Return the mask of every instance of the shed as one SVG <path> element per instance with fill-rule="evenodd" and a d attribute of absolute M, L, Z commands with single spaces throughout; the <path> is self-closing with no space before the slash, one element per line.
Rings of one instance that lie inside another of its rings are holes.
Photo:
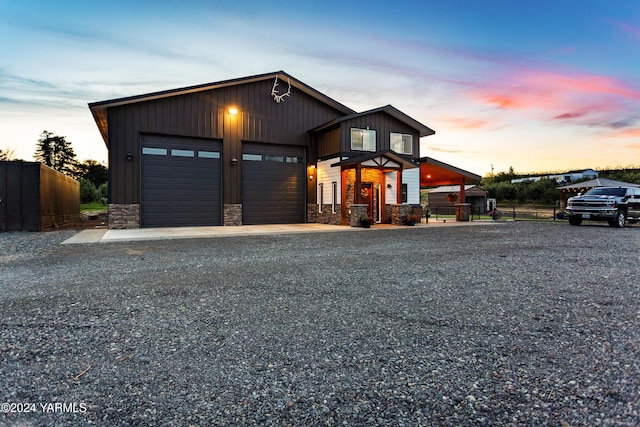
<path fill-rule="evenodd" d="M 473 213 L 486 213 L 487 199 L 487 191 L 476 185 L 465 185 L 464 190 L 464 200 L 459 200 L 460 186 L 456 185 L 450 185 L 433 188 L 427 190 L 428 194 L 428 206 L 431 212 L 442 214 L 453 214 L 457 211 L 455 205 L 459 203 L 467 203 L 471 205 L 471 209 Z M 449 200 L 450 193 L 456 195 L 456 200 Z"/>
<path fill-rule="evenodd" d="M 11 161 L 0 161 L 0 231 L 43 231 L 73 224 L 79 220 L 80 212 L 80 197 L 79 182 L 45 165 L 35 162 Z"/>

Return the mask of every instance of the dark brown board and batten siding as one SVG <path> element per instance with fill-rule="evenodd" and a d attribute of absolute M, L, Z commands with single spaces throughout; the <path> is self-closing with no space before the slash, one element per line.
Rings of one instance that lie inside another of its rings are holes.
<path fill-rule="evenodd" d="M 413 137 L 413 158 L 419 158 L 419 143 L 420 139 L 419 134 L 415 129 L 390 115 L 382 112 L 379 112 L 365 115 L 341 122 L 341 132 L 343 145 L 342 151 L 347 152 L 351 151 L 351 128 L 376 130 L 376 151 L 390 150 L 390 133 L 396 133 L 411 134 Z M 359 150 L 358 153 L 363 153 Z"/>
<path fill-rule="evenodd" d="M 241 167 L 231 165 L 231 158 L 242 159 L 242 141 L 301 146 L 307 147 L 309 143 L 308 130 L 345 114 L 311 96 L 292 88 L 290 97 L 285 97 L 282 103 L 276 103 L 271 94 L 273 79 L 253 82 L 149 100 L 143 100 L 108 108 L 108 130 L 111 183 L 110 203 L 123 204 L 140 203 L 140 163 L 141 149 L 140 142 L 142 134 L 181 136 L 222 140 L 223 190 L 224 203 L 241 203 Z M 307 162 L 315 162 L 314 153 L 307 149 Z M 238 107 L 238 114 L 232 117 L 228 112 L 230 106 Z M 130 162 L 126 160 L 128 152 L 134 156 Z M 315 200 L 315 194 L 308 194 L 308 200 Z M 286 83 L 280 81 L 280 88 L 286 88 Z M 309 185 L 309 189 L 315 189 L 315 185 Z"/>

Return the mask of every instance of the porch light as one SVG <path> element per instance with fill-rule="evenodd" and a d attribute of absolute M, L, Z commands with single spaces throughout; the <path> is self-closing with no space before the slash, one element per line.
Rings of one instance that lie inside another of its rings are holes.
<path fill-rule="evenodd" d="M 235 107 L 230 107 L 229 109 L 229 113 L 230 115 L 234 115 L 234 116 L 238 114 L 238 109 Z"/>
<path fill-rule="evenodd" d="M 313 179 L 313 177 L 315 169 L 315 165 L 309 165 L 308 170 L 309 168 L 309 174 L 308 172 L 309 180 L 312 181 Z"/>

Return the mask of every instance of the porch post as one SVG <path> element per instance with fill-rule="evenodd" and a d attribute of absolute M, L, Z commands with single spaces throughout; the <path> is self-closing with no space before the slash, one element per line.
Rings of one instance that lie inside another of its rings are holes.
<path fill-rule="evenodd" d="M 343 165 L 341 168 L 341 198 L 340 202 L 341 210 L 341 225 L 347 225 L 347 195 L 346 197 L 347 191 L 347 177 L 346 170 Z"/>
<path fill-rule="evenodd" d="M 385 223 L 387 222 L 386 213 L 386 196 L 385 198 L 386 192 L 386 175 L 383 170 L 382 173 L 382 181 L 380 195 L 379 205 L 381 212 L 381 223 Z"/>
<path fill-rule="evenodd" d="M 362 202 L 361 191 L 361 183 L 362 185 L 361 176 L 361 165 L 360 163 L 356 164 L 355 175 L 355 185 L 354 192 L 355 190 L 354 199 L 354 203 L 359 204 L 363 203 Z"/>
<path fill-rule="evenodd" d="M 465 203 L 465 184 L 464 177 L 461 181 L 460 186 L 460 192 L 459 203 Z"/>
<path fill-rule="evenodd" d="M 401 168 L 396 171 L 397 178 L 397 182 L 396 189 L 397 190 L 396 201 L 397 204 L 402 204 L 402 168 Z"/>

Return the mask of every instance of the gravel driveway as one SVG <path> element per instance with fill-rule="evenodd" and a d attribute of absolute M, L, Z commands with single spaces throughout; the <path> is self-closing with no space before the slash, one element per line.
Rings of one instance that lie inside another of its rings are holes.
<path fill-rule="evenodd" d="M 1 425 L 200 426 L 226 425 L 357 426 L 373 425 L 414 426 L 549 425 L 553 426 L 640 425 L 640 225 L 619 230 L 596 225 L 572 227 L 564 223 L 517 222 L 473 227 L 412 228 L 354 233 L 329 233 L 60 246 L 74 232 L 30 233 L 0 233 L 0 305 L 2 324 L 0 344 L 0 392 L 4 403 Z"/>

